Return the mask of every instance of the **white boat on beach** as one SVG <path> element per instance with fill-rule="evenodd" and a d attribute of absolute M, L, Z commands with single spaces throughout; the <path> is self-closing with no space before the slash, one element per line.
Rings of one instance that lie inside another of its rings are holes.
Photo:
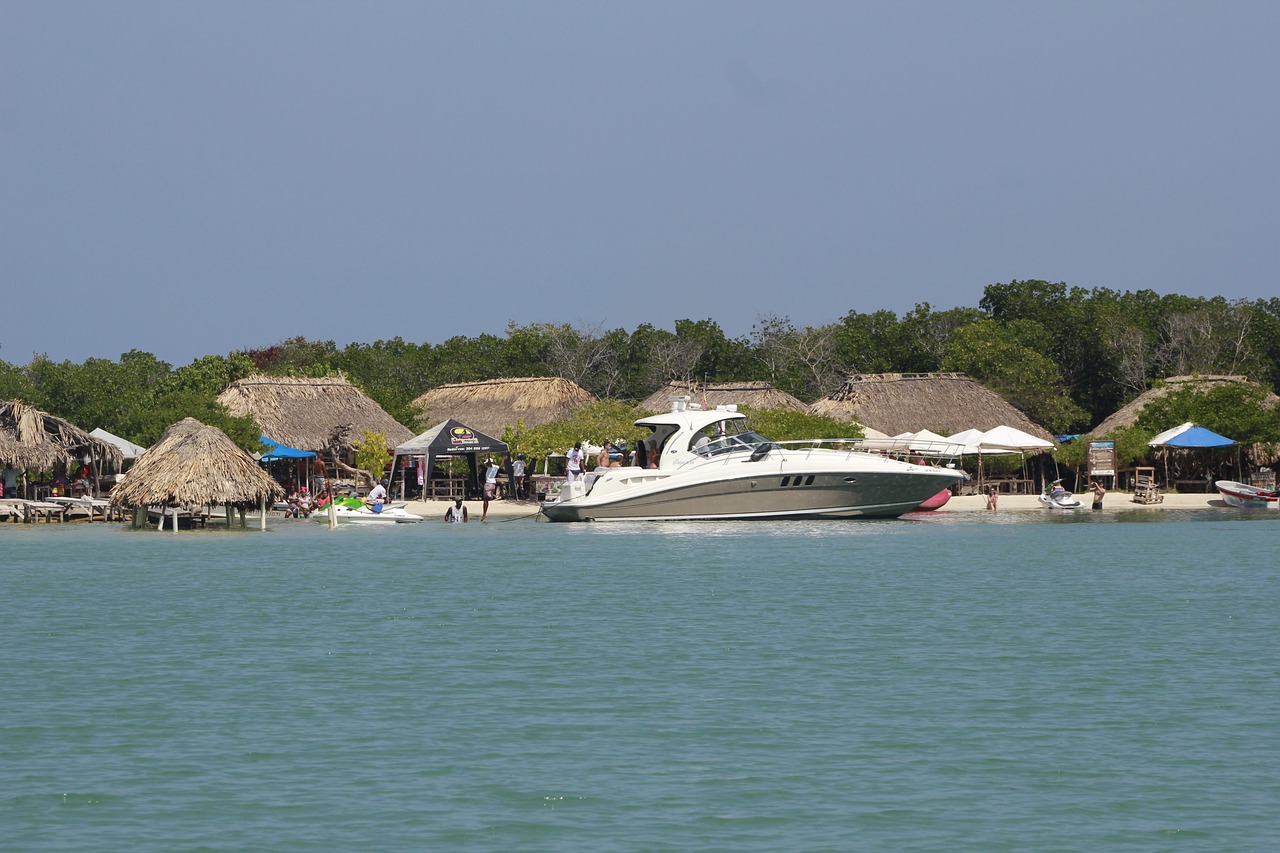
<path fill-rule="evenodd" d="M 1040 503 L 1049 509 L 1076 509 L 1083 506 L 1082 502 L 1071 493 L 1061 486 L 1061 480 L 1056 480 L 1050 489 L 1039 496 Z"/>
<path fill-rule="evenodd" d="M 352 507 L 337 502 L 334 506 L 334 514 L 338 523 L 366 525 L 419 523 L 422 518 L 407 511 L 405 502 L 385 503 L 380 512 L 375 512 L 367 506 Z M 326 507 L 312 511 L 311 518 L 317 522 L 328 523 L 330 510 Z"/>
<path fill-rule="evenodd" d="M 811 442 L 788 443 L 802 446 L 785 447 L 747 429 L 744 415 L 733 411 L 686 408 L 677 400 L 671 412 L 634 421 L 651 432 L 637 452 L 637 466 L 600 468 L 580 481 L 566 483 L 557 501 L 543 505 L 540 512 L 552 521 L 680 520 L 882 518 L 901 516 L 961 479 L 961 472 L 948 468 L 909 463 L 857 449 L 852 439 L 844 449 L 822 448 Z"/>
<path fill-rule="evenodd" d="M 1220 480 L 1215 482 L 1215 487 L 1219 493 L 1229 505 L 1242 508 L 1271 508 L 1280 498 L 1280 493 L 1233 481 Z"/>

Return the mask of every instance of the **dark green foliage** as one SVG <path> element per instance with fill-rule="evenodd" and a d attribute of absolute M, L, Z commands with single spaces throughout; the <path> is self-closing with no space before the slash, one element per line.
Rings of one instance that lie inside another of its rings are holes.
<path fill-rule="evenodd" d="M 1150 457 L 1151 449 L 1147 443 L 1155 433 L 1136 426 L 1120 428 L 1097 439 L 1114 441 L 1118 463 L 1121 468 L 1133 466 L 1142 460 Z M 1090 440 L 1076 440 L 1059 446 L 1053 452 L 1054 459 L 1063 465 L 1081 468 L 1087 464 Z"/>
<path fill-rule="evenodd" d="M 577 328 L 567 324 L 508 324 L 504 335 L 457 336 L 438 344 L 393 339 L 337 348 L 334 343 L 295 337 L 273 345 L 225 356 L 206 356 L 176 370 L 147 352 L 125 352 L 118 361 L 90 359 L 80 365 L 37 357 L 23 367 L 0 362 L 0 399 L 18 398 L 88 429 L 99 426 L 144 445 L 154 442 L 166 426 L 189 415 L 225 430 L 244 448 L 256 447 L 257 428 L 244 419 L 231 419 L 213 402 L 225 384 L 254 372 L 315 377 L 340 371 L 402 423 L 412 423 L 411 401 L 426 391 L 447 383 L 525 376 L 563 376 L 601 398 L 642 400 L 667 381 L 768 381 L 808 402 L 831 391 L 848 373 L 962 371 L 1009 399 L 1054 432 L 1084 431 L 1163 377 L 1184 374 L 1243 374 L 1273 390 L 1280 388 L 1280 299 L 1245 301 L 1071 287 L 1063 283 L 1030 280 L 988 285 L 977 308 L 936 309 L 922 302 L 900 318 L 891 311 L 848 312 L 833 324 L 797 329 L 786 316 L 761 317 L 750 337 L 730 338 L 713 319 L 679 319 L 669 331 L 645 324 L 632 331 Z M 1159 430 L 1189 419 L 1242 441 L 1276 440 L 1275 416 L 1247 392 L 1214 389 L 1204 401 L 1173 395 L 1147 411 L 1142 424 L 1159 422 Z M 570 426 L 571 430 L 606 428 L 622 438 L 634 414 L 621 408 L 599 420 Z M 555 433 L 544 441 L 558 448 L 568 434 Z M 776 427 L 789 436 L 792 424 Z"/>
<path fill-rule="evenodd" d="M 1148 403 L 1143 409 L 1136 425 L 1154 434 L 1186 422 L 1192 422 L 1243 444 L 1280 442 L 1280 408 L 1269 408 L 1264 405 L 1265 390 L 1257 386 L 1234 383 L 1215 386 L 1206 390 L 1183 388 Z"/>
<path fill-rule="evenodd" d="M 774 441 L 793 441 L 817 439 L 863 438 L 862 426 L 828 417 L 781 409 L 755 409 L 743 406 L 740 410 L 746 417 L 751 428 L 758 433 Z"/>

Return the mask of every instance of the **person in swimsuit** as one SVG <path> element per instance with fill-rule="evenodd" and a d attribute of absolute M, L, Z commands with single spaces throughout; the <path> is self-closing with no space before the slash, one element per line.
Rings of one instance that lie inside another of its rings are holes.
<path fill-rule="evenodd" d="M 1106 491 L 1104 487 L 1102 487 L 1100 483 L 1092 482 L 1089 485 L 1093 493 L 1092 511 L 1100 511 L 1103 507 L 1103 497 Z"/>

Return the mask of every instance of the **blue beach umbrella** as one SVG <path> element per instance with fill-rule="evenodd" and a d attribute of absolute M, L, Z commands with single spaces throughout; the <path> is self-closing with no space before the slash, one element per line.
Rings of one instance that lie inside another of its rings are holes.
<path fill-rule="evenodd" d="M 262 435 L 260 441 L 270 449 L 260 457 L 260 461 L 272 461 L 294 459 L 312 458 L 316 457 L 316 452 L 304 451 L 289 447 Z"/>
<path fill-rule="evenodd" d="M 1211 448 L 1224 447 L 1236 444 L 1235 440 L 1223 436 L 1191 422 L 1187 422 L 1179 426 L 1161 433 L 1152 438 L 1149 442 L 1149 446 L 1158 447 L 1189 448 Z"/>
<path fill-rule="evenodd" d="M 1164 448 L 1165 480 L 1169 480 L 1168 461 L 1168 450 L 1173 449 L 1221 448 L 1235 445 L 1236 441 L 1199 426 L 1190 421 L 1158 434 L 1148 442 L 1149 446 Z"/>

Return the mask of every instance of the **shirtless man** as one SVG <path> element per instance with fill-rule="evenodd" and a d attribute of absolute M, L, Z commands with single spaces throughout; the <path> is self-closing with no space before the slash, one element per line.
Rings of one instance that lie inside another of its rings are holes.
<path fill-rule="evenodd" d="M 1106 491 L 1099 482 L 1090 482 L 1089 486 L 1093 493 L 1092 511 L 1100 511 L 1103 507 L 1103 497 Z"/>

